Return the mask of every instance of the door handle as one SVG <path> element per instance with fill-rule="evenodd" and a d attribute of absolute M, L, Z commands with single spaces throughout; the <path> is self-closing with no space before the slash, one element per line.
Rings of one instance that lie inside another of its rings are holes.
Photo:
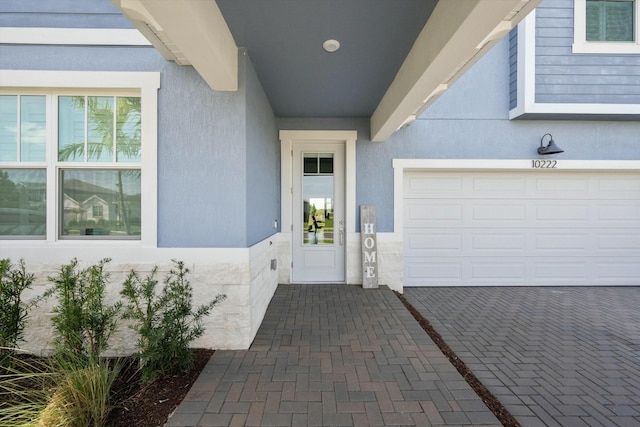
<path fill-rule="evenodd" d="M 341 228 L 339 228 L 339 244 L 342 246 L 344 243 L 344 230 L 341 226 Z"/>

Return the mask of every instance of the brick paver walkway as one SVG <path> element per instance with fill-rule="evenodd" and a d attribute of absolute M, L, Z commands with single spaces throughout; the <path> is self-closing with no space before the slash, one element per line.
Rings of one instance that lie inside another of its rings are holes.
<path fill-rule="evenodd" d="M 498 421 L 455 370 L 391 291 L 387 288 L 364 290 L 358 286 L 334 285 L 281 285 L 277 290 L 253 345 L 247 351 L 216 351 L 206 368 L 166 426 L 277 425 L 345 425 L 377 426 L 404 425 L 484 425 L 499 426 Z"/>
<path fill-rule="evenodd" d="M 533 288 L 405 288 L 405 297 L 433 326 L 456 353 L 523 426 L 640 426 L 640 288 L 571 288 L 537 287 Z"/>

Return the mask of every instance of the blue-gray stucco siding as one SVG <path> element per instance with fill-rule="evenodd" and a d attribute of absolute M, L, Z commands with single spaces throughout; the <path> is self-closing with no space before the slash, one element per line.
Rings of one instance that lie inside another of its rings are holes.
<path fill-rule="evenodd" d="M 194 69 L 167 61 L 152 47 L 19 46 L 0 44 L 0 69 L 63 70 L 156 71 L 161 72 L 161 87 L 158 93 L 158 246 L 163 247 L 246 247 L 276 232 L 272 227 L 274 219 L 279 219 L 279 150 L 275 120 L 247 55 L 240 53 L 240 90 L 235 92 L 218 92 L 211 90 Z"/>
<path fill-rule="evenodd" d="M 281 201 L 280 196 L 280 143 L 274 114 L 258 77 L 253 67 L 247 67 L 245 80 L 246 96 L 246 151 L 247 159 L 246 186 L 247 190 L 246 209 L 247 246 L 251 246 L 280 230 L 281 219 L 280 214 Z M 274 221 L 278 223 L 274 228 Z"/>

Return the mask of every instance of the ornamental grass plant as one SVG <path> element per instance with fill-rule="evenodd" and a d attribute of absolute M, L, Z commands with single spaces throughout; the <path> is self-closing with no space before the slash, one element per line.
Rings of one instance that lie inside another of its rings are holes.
<path fill-rule="evenodd" d="M 120 362 L 107 360 L 91 361 L 68 354 L 63 356 L 58 355 L 47 358 L 18 357 L 14 355 L 12 366 L 4 367 L 0 376 L 0 425 L 8 427 L 24 427 L 28 426 L 49 427 L 104 427 L 110 408 L 110 389 L 120 370 Z"/>

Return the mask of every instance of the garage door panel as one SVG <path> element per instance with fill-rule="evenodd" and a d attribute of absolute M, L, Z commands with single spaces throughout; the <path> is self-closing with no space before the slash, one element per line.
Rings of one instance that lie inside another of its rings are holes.
<path fill-rule="evenodd" d="M 464 262 L 443 258 L 413 258 L 409 260 L 405 278 L 405 286 L 471 286 L 476 285 L 491 286 L 538 285 L 589 285 L 595 283 L 602 285 L 624 285 L 633 284 L 640 285 L 640 281 L 630 282 L 629 277 L 640 277 L 640 265 L 634 261 L 620 262 L 618 258 L 606 258 L 598 262 L 586 262 L 579 258 L 571 258 L 561 262 L 555 257 L 540 257 L 535 259 L 525 260 L 509 260 L 494 258 Z"/>
<path fill-rule="evenodd" d="M 579 228 L 573 229 L 551 228 L 540 231 L 529 229 L 515 229 L 509 230 L 493 228 L 474 228 L 425 230 L 421 228 L 405 228 L 405 251 L 418 256 L 461 255 L 471 251 L 477 255 L 493 255 L 510 256 L 517 255 L 528 256 L 545 255 L 562 256 L 579 254 L 589 255 L 597 252 L 610 255 L 615 254 L 622 256 L 640 256 L 640 230 L 635 229 L 613 230 L 597 228 Z"/>
<path fill-rule="evenodd" d="M 640 204 L 623 204 L 619 202 L 609 202 L 609 204 L 605 206 L 601 206 L 597 208 L 597 220 L 600 222 L 610 222 L 615 223 L 612 225 L 621 226 L 627 226 L 640 227 Z"/>
<path fill-rule="evenodd" d="M 454 282 L 460 282 L 463 278 L 463 263 L 454 261 L 444 261 L 440 262 L 436 261 L 429 261 L 425 259 L 416 258 L 408 261 L 407 265 L 408 267 L 406 276 L 406 280 L 410 283 L 419 284 L 423 283 Z"/>
<path fill-rule="evenodd" d="M 526 263 L 518 261 L 510 261 L 502 259 L 504 260 L 478 261 L 470 263 L 471 271 L 470 282 L 478 280 L 491 281 L 499 282 L 506 279 L 519 283 L 520 283 L 524 280 L 526 268 Z"/>
<path fill-rule="evenodd" d="M 638 243 L 640 240 L 640 231 L 636 230 L 631 230 L 627 232 L 599 232 L 596 237 L 597 250 L 604 253 L 609 252 L 621 252 L 628 256 L 634 255 L 636 256 L 640 256 L 640 248 Z M 638 262 L 640 265 L 640 258 Z"/>
<path fill-rule="evenodd" d="M 495 202 L 493 203 L 480 203 L 470 206 L 471 214 L 469 218 L 472 226 L 477 225 L 480 223 L 489 226 L 494 224 L 499 225 L 524 225 L 526 221 L 526 205 L 517 202 L 513 203 Z"/>
<path fill-rule="evenodd" d="M 565 260 L 559 260 L 556 258 L 541 258 L 533 261 L 533 266 L 534 278 L 544 280 L 549 279 L 565 281 L 567 279 L 573 279 L 579 281 L 585 281 L 588 277 L 588 273 L 589 269 L 587 263 L 569 259 Z"/>
<path fill-rule="evenodd" d="M 443 202 L 428 200 L 413 200 L 406 205 L 405 214 L 405 221 L 408 226 L 416 227 L 433 226 L 443 226 L 447 225 L 454 226 L 459 226 L 463 224 L 464 214 L 464 208 L 460 203 L 454 202 Z"/>
<path fill-rule="evenodd" d="M 558 179 L 554 173 L 554 176 L 534 178 L 536 195 L 539 197 L 542 196 L 545 198 L 552 198 L 556 197 L 565 198 L 568 196 L 575 198 L 579 198 L 587 196 L 589 192 L 589 181 L 588 177 L 582 177 Z"/>
<path fill-rule="evenodd" d="M 496 175 L 492 176 L 484 177 L 473 177 L 471 181 L 472 189 L 472 193 L 477 196 L 482 196 L 482 193 L 486 193 L 494 195 L 497 193 L 503 193 L 503 195 L 508 195 L 508 193 L 513 193 L 513 195 L 521 194 L 526 191 L 526 180 L 521 177 L 510 177 L 505 179 L 504 176 Z"/>
<path fill-rule="evenodd" d="M 621 262 L 615 259 L 612 259 L 608 262 L 602 260 L 597 263 L 596 279 L 602 282 L 608 282 L 614 284 L 621 282 L 625 284 L 627 283 L 629 277 L 640 277 L 640 264 L 635 260 L 631 260 L 628 262 Z M 635 284 L 640 286 L 640 280 L 637 280 Z"/>
<path fill-rule="evenodd" d="M 405 282 L 406 286 L 503 285 L 603 285 L 640 284 L 640 173 L 630 173 L 547 171 L 473 172 L 408 172 L 405 176 L 422 177 L 414 180 L 408 196 L 404 199 Z"/>
<path fill-rule="evenodd" d="M 598 240 L 598 235 L 593 235 L 588 228 L 569 230 L 561 228 L 546 230 L 542 232 L 531 229 L 517 229 L 469 227 L 442 229 L 405 228 L 405 252 L 417 256 L 434 256 L 451 255 L 460 256 L 471 252 L 478 256 L 512 256 L 561 255 L 588 254 L 598 247 L 612 251 L 618 251 L 636 249 L 638 245 L 633 237 L 640 237 L 637 232 L 631 235 L 620 234 L 616 236 L 604 235 Z"/>
<path fill-rule="evenodd" d="M 422 231 L 408 233 L 405 238 L 405 247 L 414 254 L 423 256 L 437 254 L 450 253 L 463 254 L 463 233 L 454 231 L 445 233 L 434 230 L 429 232 L 420 232 Z"/>
<path fill-rule="evenodd" d="M 478 254 L 488 255 L 511 256 L 515 254 L 524 255 L 527 247 L 527 234 L 517 230 L 486 229 L 478 228 L 473 233 L 468 229 L 446 229 L 426 230 L 418 228 L 414 228 L 405 230 L 405 252 L 417 256 L 433 256 L 452 255 L 459 256 L 472 250 Z"/>
<path fill-rule="evenodd" d="M 535 241 L 534 249 L 538 254 L 550 252 L 557 252 L 571 250 L 573 253 L 578 252 L 583 252 L 588 253 L 590 244 L 589 237 L 586 233 L 577 233 L 555 232 L 542 232 L 536 233 L 534 237 Z"/>
<path fill-rule="evenodd" d="M 533 206 L 535 213 L 533 220 L 537 225 L 547 227 L 555 224 L 562 225 L 568 223 L 572 225 L 578 224 L 582 226 L 587 225 L 590 217 L 590 206 L 587 204 L 573 204 L 566 202 L 561 203 L 549 204 L 543 203 Z"/>
<path fill-rule="evenodd" d="M 426 196 L 433 197 L 445 197 L 449 194 L 454 193 L 460 193 L 463 189 L 463 177 L 455 174 L 451 174 L 443 176 L 426 176 L 419 174 L 408 175 L 404 182 L 404 195 L 408 198 L 422 198 Z"/>
<path fill-rule="evenodd" d="M 640 191 L 640 181 L 634 174 L 625 174 L 612 174 L 612 176 L 599 177 L 597 185 L 599 192 L 605 195 L 616 197 L 622 197 L 627 199 L 631 199 L 635 196 L 636 198 Z"/>
<path fill-rule="evenodd" d="M 518 253 L 525 253 L 527 245 L 527 238 L 526 233 L 517 231 L 509 232 L 505 232 L 502 230 L 491 231 L 485 230 L 479 230 L 470 237 L 471 243 L 470 249 L 478 253 L 485 252 L 507 252 L 511 254 Z"/>

